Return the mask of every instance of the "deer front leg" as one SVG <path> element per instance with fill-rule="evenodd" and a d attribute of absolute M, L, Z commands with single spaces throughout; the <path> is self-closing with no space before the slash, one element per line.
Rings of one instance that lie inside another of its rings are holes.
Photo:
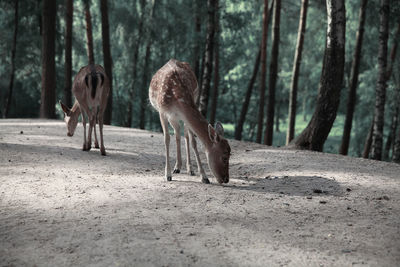
<path fill-rule="evenodd" d="M 176 163 L 174 168 L 173 173 L 180 173 L 181 166 L 182 166 L 181 147 L 181 141 L 180 130 L 180 126 L 179 121 L 175 121 L 171 120 L 170 123 L 172 126 L 173 127 L 176 141 L 177 157 Z"/>
<path fill-rule="evenodd" d="M 87 139 L 87 150 L 90 151 L 92 143 L 91 144 L 92 132 L 95 122 L 95 117 L 94 115 L 90 113 L 89 122 L 88 141 Z"/>
<path fill-rule="evenodd" d="M 99 148 L 99 145 L 97 137 L 96 128 L 97 119 L 98 115 L 96 114 L 93 128 L 94 132 L 95 143 L 93 144 L 95 144 L 95 148 Z"/>
<path fill-rule="evenodd" d="M 209 184 L 210 182 L 207 177 L 201 163 L 200 157 L 197 148 L 197 143 L 193 134 L 189 129 L 189 135 L 193 150 L 194 150 L 195 157 L 200 175 L 202 179 L 202 182 L 206 184 Z"/>
<path fill-rule="evenodd" d="M 168 182 L 172 180 L 171 169 L 169 162 L 169 150 L 170 136 L 168 130 L 168 121 L 166 117 L 160 113 L 160 120 L 162 127 L 164 135 L 165 151 L 166 162 L 165 163 L 165 176 Z"/>
<path fill-rule="evenodd" d="M 100 138 L 101 145 L 100 149 L 101 155 L 106 156 L 106 153 L 104 145 L 103 136 L 103 114 L 104 112 L 100 110 L 98 120 L 99 120 L 99 124 Z"/>
<path fill-rule="evenodd" d="M 186 167 L 187 173 L 191 175 L 191 176 L 195 175 L 193 170 L 192 169 L 190 155 L 190 149 L 189 144 L 190 146 L 189 139 L 189 131 L 187 127 L 184 127 L 184 136 L 185 140 L 186 156 Z"/>

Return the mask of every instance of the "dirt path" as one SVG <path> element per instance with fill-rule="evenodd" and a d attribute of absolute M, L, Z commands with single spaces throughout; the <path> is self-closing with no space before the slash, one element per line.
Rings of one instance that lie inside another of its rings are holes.
<path fill-rule="evenodd" d="M 78 266 L 224 266 L 346 266 L 357 265 L 380 266 L 398 266 L 400 262 L 400 165 L 312 152 L 276 149 L 250 143 L 230 141 L 233 152 L 231 160 L 231 182 L 225 186 L 217 185 L 215 179 L 211 178 L 212 185 L 201 184 L 199 177 L 182 174 L 175 175 L 172 182 L 163 181 L 164 151 L 162 134 L 119 127 L 105 127 L 105 144 L 108 156 L 102 157 L 98 149 L 87 152 L 81 151 L 83 130 L 80 124 L 74 138 L 67 137 L 64 123 L 59 121 L 31 120 L 0 120 L 0 266 Z"/>

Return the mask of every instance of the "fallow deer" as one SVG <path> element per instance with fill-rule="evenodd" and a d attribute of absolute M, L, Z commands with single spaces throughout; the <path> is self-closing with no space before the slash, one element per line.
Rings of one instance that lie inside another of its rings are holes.
<path fill-rule="evenodd" d="M 91 64 L 80 69 L 73 82 L 72 91 L 76 100 L 72 108 L 70 109 L 62 103 L 60 101 L 65 117 L 64 119 L 67 125 L 67 136 L 73 136 L 78 122 L 78 118 L 81 112 L 82 114 L 82 122 L 84 130 L 84 137 L 83 150 L 88 152 L 91 148 L 92 129 L 94 129 L 95 141 L 95 147 L 99 148 L 96 132 L 96 121 L 98 121 L 99 125 L 101 146 L 100 147 L 101 155 L 106 155 L 103 139 L 103 115 L 106 108 L 108 96 L 110 88 L 109 84 L 109 80 L 102 66 Z M 87 139 L 86 138 L 86 121 L 85 114 L 88 118 L 89 122 L 89 127 Z"/>
<path fill-rule="evenodd" d="M 221 124 L 217 123 L 214 129 L 201 114 L 197 108 L 195 102 L 199 93 L 196 78 L 188 63 L 178 61 L 174 59 L 172 59 L 156 72 L 151 81 L 149 91 L 149 98 L 152 105 L 159 113 L 164 136 L 166 162 L 165 165 L 165 176 L 168 182 L 172 180 L 171 168 L 169 161 L 169 149 L 170 137 L 168 129 L 168 121 L 174 130 L 177 146 L 177 159 L 173 173 L 179 173 L 181 168 L 182 163 L 180 145 L 180 126 L 179 121 L 183 121 L 187 161 L 187 171 L 190 175 L 194 175 L 191 168 L 189 142 L 190 141 L 194 152 L 199 172 L 203 183 L 210 183 L 202 166 L 201 163 L 194 134 L 196 134 L 204 145 L 209 168 L 219 183 L 229 183 L 229 167 L 230 147 L 227 141 L 223 136 L 224 130 Z"/>

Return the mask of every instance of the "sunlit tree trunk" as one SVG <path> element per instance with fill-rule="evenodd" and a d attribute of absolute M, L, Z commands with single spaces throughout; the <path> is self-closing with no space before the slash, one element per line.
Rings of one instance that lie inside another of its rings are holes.
<path fill-rule="evenodd" d="M 205 57 L 201 93 L 199 107 L 200 112 L 202 113 L 204 117 L 207 117 L 207 111 L 208 107 L 209 95 L 211 80 L 212 72 L 213 52 L 215 29 L 215 20 L 216 0 L 207 0 L 208 16 L 207 31 L 206 44 Z"/>
<path fill-rule="evenodd" d="M 379 43 L 378 60 L 378 79 L 376 89 L 375 109 L 374 116 L 374 123 L 372 139 L 372 145 L 371 158 L 377 160 L 381 160 L 382 156 L 383 138 L 384 115 L 385 107 L 386 94 L 387 78 L 387 48 L 388 34 L 389 0 L 381 0 L 380 17 Z"/>
<path fill-rule="evenodd" d="M 90 8 L 90 0 L 84 0 L 84 8 L 86 24 L 87 45 L 88 63 L 89 64 L 94 64 L 95 62 L 94 58 L 93 45 L 92 26 Z"/>
<path fill-rule="evenodd" d="M 344 0 L 326 0 L 327 12 L 327 24 L 326 45 L 322 70 L 317 99 L 316 108 L 311 120 L 308 125 L 298 137 L 293 140 L 294 145 L 299 148 L 321 151 L 335 120 L 340 99 L 340 93 L 343 81 L 345 53 L 345 25 L 346 21 Z"/>
<path fill-rule="evenodd" d="M 146 2 L 145 0 L 141 0 L 140 3 L 141 9 L 141 13 L 138 28 L 138 35 L 135 44 L 132 63 L 132 85 L 130 89 L 129 95 L 129 99 L 127 115 L 128 115 L 127 121 L 125 126 L 127 127 L 131 127 L 132 125 L 133 112 L 134 104 L 134 98 L 135 96 L 134 91 L 135 87 L 137 84 L 136 77 L 137 79 L 137 69 L 139 53 L 139 49 L 141 44 L 143 33 L 143 27 L 145 11 L 145 6 Z"/>
<path fill-rule="evenodd" d="M 306 28 L 307 14 L 308 4 L 308 0 L 302 0 L 302 4 L 300 14 L 300 18 L 298 32 L 296 49 L 294 58 L 293 71 L 291 83 L 289 101 L 288 122 L 288 126 L 286 140 L 286 145 L 288 145 L 294 137 L 295 129 L 296 114 L 297 102 L 298 80 L 300 71 L 301 60 L 302 56 L 303 46 Z"/>
<path fill-rule="evenodd" d="M 252 90 L 258 73 L 260 62 L 261 48 L 260 46 L 253 69 L 252 75 L 247 88 L 244 100 L 243 101 L 242 107 L 238 122 L 235 128 L 235 139 L 237 140 L 241 140 L 242 138 L 242 134 L 244 122 L 247 114 L 251 96 Z"/>
<path fill-rule="evenodd" d="M 353 57 L 349 87 L 348 93 L 347 104 L 347 110 L 343 132 L 341 145 L 339 151 L 339 153 L 343 155 L 347 155 L 349 146 L 353 117 L 356 101 L 356 91 L 358 84 L 359 64 L 360 66 L 362 44 L 363 40 L 364 28 L 367 0 L 362 0 L 359 12 L 359 25 L 358 30 L 356 36 L 356 43 Z"/>
<path fill-rule="evenodd" d="M 217 104 L 218 96 L 219 74 L 219 37 L 220 33 L 219 20 L 219 7 L 218 0 L 215 0 L 215 35 L 214 54 L 215 52 L 214 59 L 214 72 L 213 91 L 212 100 L 210 114 L 210 124 L 214 126 L 216 116 Z"/>
<path fill-rule="evenodd" d="M 13 42 L 11 52 L 11 67 L 9 84 L 8 89 L 8 93 L 5 104 L 3 115 L 4 118 L 8 117 L 8 115 L 12 99 L 12 95 L 14 82 L 15 70 L 15 59 L 16 49 L 18 30 L 18 21 L 19 1 L 15 0 L 14 22 L 14 29 Z"/>
<path fill-rule="evenodd" d="M 55 79 L 55 46 L 56 24 L 56 1 L 52 0 L 43 0 L 42 27 L 42 53 L 41 57 L 42 69 L 42 77 L 41 81 L 42 87 L 41 95 L 40 118 L 55 118 L 56 116 L 55 112 L 56 94 L 55 90 L 56 86 Z"/>
<path fill-rule="evenodd" d="M 73 10 L 73 0 L 66 0 L 65 3 L 66 7 L 65 18 L 66 29 L 65 34 L 65 75 L 64 98 L 64 102 L 68 107 L 72 107 L 72 89 L 71 91 L 72 83 L 72 44 Z"/>
<path fill-rule="evenodd" d="M 281 4 L 281 0 L 275 0 L 274 5 L 273 17 L 273 21 L 272 30 L 273 28 L 272 37 L 272 42 L 271 57 L 269 77 L 269 91 L 267 111 L 266 125 L 263 144 L 271 146 L 273 139 L 274 114 L 275 110 L 275 96 L 278 67 L 279 44 L 280 36 L 280 20 Z"/>
<path fill-rule="evenodd" d="M 263 23 L 261 51 L 261 58 L 260 56 L 261 63 L 261 67 L 259 95 L 259 104 L 257 120 L 258 121 L 257 128 L 256 142 L 261 143 L 263 124 L 265 96 L 266 79 L 266 75 L 267 51 L 266 52 L 267 44 L 268 21 L 269 12 L 268 11 L 268 0 L 264 0 Z"/>
<path fill-rule="evenodd" d="M 104 124 L 110 125 L 112 120 L 112 114 L 113 92 L 113 88 L 112 83 L 113 85 L 112 70 L 112 59 L 110 45 L 109 29 L 108 10 L 108 4 L 107 0 L 100 0 L 100 4 L 102 24 L 102 36 L 103 56 L 104 66 L 106 74 L 109 79 L 110 89 L 108 98 L 107 105 L 104 115 Z"/>

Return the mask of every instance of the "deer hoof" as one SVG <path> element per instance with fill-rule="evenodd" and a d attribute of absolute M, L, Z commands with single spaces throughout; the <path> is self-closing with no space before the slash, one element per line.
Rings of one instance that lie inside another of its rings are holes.
<path fill-rule="evenodd" d="M 95 148 L 98 148 L 96 149 L 100 148 L 98 142 L 95 142 Z"/>
<path fill-rule="evenodd" d="M 174 168 L 173 173 L 180 173 L 180 169 L 175 169 Z"/>
<path fill-rule="evenodd" d="M 170 176 L 168 176 L 167 179 L 167 181 L 172 181 L 172 177 Z"/>
<path fill-rule="evenodd" d="M 101 153 L 101 155 L 106 156 L 106 152 L 104 147 L 100 149 Z"/>
<path fill-rule="evenodd" d="M 195 174 L 195 172 L 191 170 L 192 171 L 189 171 L 190 176 L 194 176 Z"/>
<path fill-rule="evenodd" d="M 208 178 L 202 178 L 202 183 L 206 184 L 210 184 L 210 180 L 209 182 Z"/>

